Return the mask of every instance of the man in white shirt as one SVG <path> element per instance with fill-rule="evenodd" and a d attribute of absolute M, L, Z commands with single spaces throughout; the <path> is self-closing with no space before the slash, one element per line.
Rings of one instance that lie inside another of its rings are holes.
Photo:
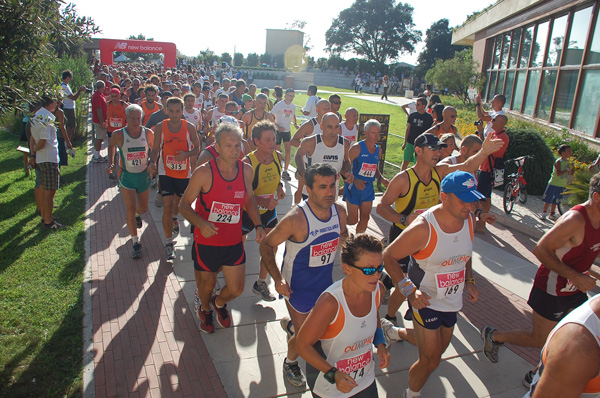
<path fill-rule="evenodd" d="M 484 130 L 481 124 L 477 126 L 478 130 L 478 134 L 482 140 L 486 137 L 488 133 L 492 131 L 492 119 L 497 115 L 505 115 L 503 108 L 506 100 L 505 96 L 500 94 L 494 96 L 491 102 L 492 109 L 486 112 L 483 108 L 481 95 L 479 93 L 475 99 L 476 105 L 476 109 L 478 117 L 481 121 L 487 122 Z"/>
<path fill-rule="evenodd" d="M 76 126 L 75 101 L 78 99 L 82 92 L 86 91 L 86 87 L 82 85 L 74 95 L 69 85 L 73 77 L 71 70 L 65 70 L 62 74 L 61 93 L 64 98 L 62 100 L 65 117 L 65 123 L 68 135 L 70 140 L 73 140 L 73 138 Z"/>
<path fill-rule="evenodd" d="M 308 116 L 312 118 L 317 116 L 316 106 L 319 99 L 316 95 L 317 91 L 317 85 L 309 85 L 307 91 L 308 98 L 305 105 L 302 109 L 302 113 L 306 116 Z"/>
<path fill-rule="evenodd" d="M 357 124 L 359 116 L 358 109 L 351 107 L 346 110 L 345 115 L 345 119 L 343 123 L 341 123 L 341 135 L 348 140 L 351 145 L 356 141 L 358 131 L 357 130 Z"/>
<path fill-rule="evenodd" d="M 284 164 L 284 168 L 282 172 L 282 179 L 289 181 L 291 178 L 287 170 L 289 166 L 291 157 L 291 123 L 293 122 L 297 130 L 298 128 L 295 111 L 296 106 L 293 102 L 295 95 L 294 89 L 291 88 L 287 89 L 283 100 L 274 105 L 271 113 L 275 117 L 275 121 L 278 129 L 276 137 L 276 146 L 278 151 L 281 151 L 281 143 L 283 142 L 285 150 Z"/>

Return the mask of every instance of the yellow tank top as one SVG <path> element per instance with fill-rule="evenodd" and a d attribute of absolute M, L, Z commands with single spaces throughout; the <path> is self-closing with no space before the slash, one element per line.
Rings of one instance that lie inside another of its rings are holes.
<path fill-rule="evenodd" d="M 276 194 L 277 188 L 280 182 L 281 174 L 281 167 L 278 155 L 276 151 L 273 154 L 274 161 L 269 164 L 261 164 L 257 158 L 254 150 L 248 156 L 254 171 L 252 186 L 255 196 L 272 197 Z M 261 214 L 265 213 L 268 209 L 258 206 Z"/>
<path fill-rule="evenodd" d="M 416 174 L 413 168 L 406 169 L 409 179 L 409 190 L 405 195 L 397 198 L 394 203 L 396 212 L 407 216 L 416 210 L 426 210 L 439 203 L 440 197 L 440 177 L 434 167 L 431 172 L 432 176 L 431 181 L 427 184 L 423 183 Z M 401 229 L 406 229 L 404 224 L 394 224 Z"/>
<path fill-rule="evenodd" d="M 251 121 L 246 126 L 246 133 L 244 138 L 248 141 L 253 143 L 252 136 L 252 129 L 255 124 L 264 120 L 268 120 L 267 115 L 267 111 L 265 110 L 261 119 L 258 119 L 255 114 L 255 110 L 254 109 L 250 111 L 251 117 Z"/>

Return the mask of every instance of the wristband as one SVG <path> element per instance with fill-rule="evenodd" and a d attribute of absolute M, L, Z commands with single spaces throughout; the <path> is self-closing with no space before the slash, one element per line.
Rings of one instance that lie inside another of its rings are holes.
<path fill-rule="evenodd" d="M 345 181 L 347 178 L 342 174 L 340 174 L 340 177 L 343 178 L 341 179 Z"/>
<path fill-rule="evenodd" d="M 477 208 L 474 213 L 475 217 L 480 218 L 482 213 L 483 213 L 483 210 L 481 208 Z"/>
<path fill-rule="evenodd" d="M 387 347 L 387 345 L 386 340 L 384 336 L 383 329 L 380 327 L 378 327 L 375 332 L 374 338 L 373 340 L 373 344 L 376 348 L 379 344 L 382 344 Z"/>
<path fill-rule="evenodd" d="M 261 227 L 264 229 L 262 230 L 266 230 L 266 229 L 265 225 L 261 224 L 257 225 L 256 224 L 256 228 Z"/>
<path fill-rule="evenodd" d="M 466 278 L 465 281 L 465 283 L 471 283 L 475 285 L 476 285 L 475 278 Z"/>
<path fill-rule="evenodd" d="M 413 293 L 417 289 L 413 282 L 407 277 L 406 277 L 398 283 L 398 288 L 404 297 L 408 298 L 409 295 Z"/>

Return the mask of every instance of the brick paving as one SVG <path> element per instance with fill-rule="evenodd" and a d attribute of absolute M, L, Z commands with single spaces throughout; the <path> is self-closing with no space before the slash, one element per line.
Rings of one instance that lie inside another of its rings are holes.
<path fill-rule="evenodd" d="M 89 192 L 90 246 L 92 308 L 95 397 L 226 397 L 225 392 L 201 337 L 180 285 L 166 259 L 157 228 L 149 216 L 143 216 L 144 226 L 139 234 L 143 249 L 143 259 L 135 260 L 130 258 L 132 248 L 125 222 L 125 208 L 114 181 L 110 181 L 105 172 L 106 164 L 90 164 Z"/>

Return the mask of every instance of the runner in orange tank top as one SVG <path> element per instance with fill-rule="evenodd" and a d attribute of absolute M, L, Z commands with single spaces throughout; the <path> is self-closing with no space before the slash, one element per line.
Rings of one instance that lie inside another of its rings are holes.
<path fill-rule="evenodd" d="M 157 89 L 155 85 L 150 85 L 145 87 L 144 91 L 146 99 L 140 104 L 144 112 L 144 118 L 142 124 L 145 126 L 152 113 L 162 109 L 161 105 L 156 102 L 157 94 Z"/>
<path fill-rule="evenodd" d="M 165 248 L 168 261 L 174 261 L 175 255 L 173 237 L 179 234 L 179 224 L 177 218 L 180 199 L 187 187 L 191 171 L 191 164 L 190 159 L 198 154 L 200 145 L 195 127 L 182 117 L 184 105 L 182 98 L 172 97 L 167 100 L 166 105 L 169 118 L 156 125 L 153 150 L 150 158 L 152 167 L 157 169 L 159 177 L 160 192 L 163 198 L 163 209 L 162 222 L 167 243 Z M 158 156 L 160 149 L 160 159 Z"/>
<path fill-rule="evenodd" d="M 113 87 L 110 91 L 110 100 L 107 105 L 107 114 L 104 126 L 107 130 L 107 136 L 110 138 L 113 132 L 126 126 L 126 122 L 125 109 L 128 104 L 120 100 L 121 95 L 119 89 Z M 114 147 L 108 147 L 108 156 L 109 162 L 114 162 L 116 152 Z M 109 178 L 116 179 L 115 174 L 109 174 Z"/>

